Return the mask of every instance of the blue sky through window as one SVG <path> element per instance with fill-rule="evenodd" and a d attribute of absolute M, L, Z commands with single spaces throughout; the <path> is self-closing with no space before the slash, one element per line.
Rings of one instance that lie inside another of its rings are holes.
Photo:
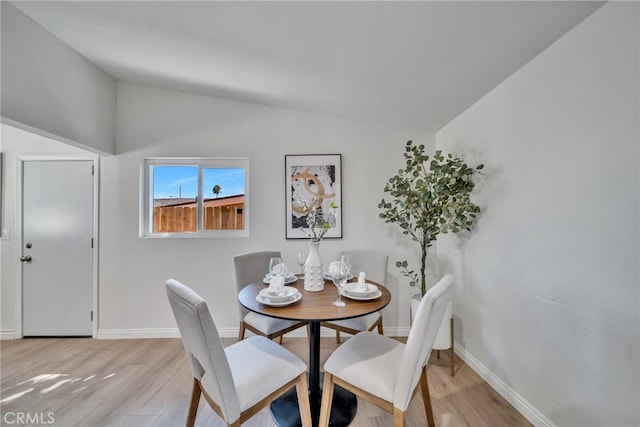
<path fill-rule="evenodd" d="M 198 176 L 198 166 L 171 166 L 157 165 L 153 167 L 153 199 L 166 198 L 195 198 L 197 194 Z M 212 190 L 215 185 L 221 186 L 221 191 L 218 197 L 226 197 L 236 195 L 244 194 L 244 169 L 240 168 L 205 168 L 203 178 L 203 195 L 205 199 L 216 197 Z"/>

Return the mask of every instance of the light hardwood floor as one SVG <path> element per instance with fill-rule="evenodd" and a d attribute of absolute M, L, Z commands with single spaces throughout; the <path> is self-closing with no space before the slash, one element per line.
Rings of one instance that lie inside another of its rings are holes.
<path fill-rule="evenodd" d="M 55 421 L 52 425 L 57 427 L 86 426 L 118 427 L 123 426 L 184 426 L 191 387 L 191 377 L 181 340 L 175 339 L 97 340 L 88 338 L 71 339 L 32 339 L 0 341 L 1 411 L 3 415 L 0 425 L 14 425 L 15 416 L 20 413 L 42 418 Z M 458 358 L 455 378 L 450 376 L 448 352 L 441 352 L 441 358 L 437 359 L 434 351 L 431 357 L 428 375 L 436 426 L 485 426 L 500 427 L 527 426 L 532 425 Z M 355 427 L 392 426 L 392 416 L 365 401 L 359 400 L 357 416 L 351 425 Z M 426 426 L 426 417 L 419 392 L 410 405 L 407 416 L 407 427 Z M 223 426 L 224 424 L 202 399 L 195 426 Z M 307 361 L 306 339 L 284 337 L 283 345 Z M 266 408 L 248 421 L 245 426 L 269 427 L 274 425 Z M 321 365 L 336 346 L 333 338 L 323 338 L 321 344 Z M 225 340 L 225 346 L 235 341 Z"/>

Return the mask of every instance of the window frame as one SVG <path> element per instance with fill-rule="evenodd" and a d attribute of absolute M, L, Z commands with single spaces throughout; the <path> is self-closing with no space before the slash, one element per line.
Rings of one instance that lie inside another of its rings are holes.
<path fill-rule="evenodd" d="M 142 159 L 140 169 L 139 237 L 144 238 L 232 238 L 249 237 L 250 233 L 249 227 L 250 221 L 249 182 L 249 175 L 250 171 L 248 158 L 216 157 L 147 157 Z M 198 228 L 197 232 L 153 232 L 153 166 L 198 166 L 198 183 L 197 206 Z M 203 169 L 224 169 L 226 168 L 244 169 L 244 205 L 243 209 L 244 221 L 244 230 L 209 230 L 203 229 L 204 224 Z"/>

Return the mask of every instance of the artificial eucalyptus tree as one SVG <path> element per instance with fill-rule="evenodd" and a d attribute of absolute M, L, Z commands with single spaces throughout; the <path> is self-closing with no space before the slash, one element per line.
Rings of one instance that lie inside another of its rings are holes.
<path fill-rule="evenodd" d="M 406 260 L 396 262 L 396 266 L 401 269 L 403 274 L 410 278 L 410 286 L 416 286 L 420 283 L 421 295 L 426 294 L 426 281 L 425 274 L 427 253 L 439 234 L 451 232 L 456 233 L 462 230 L 471 230 L 477 219 L 480 208 L 470 200 L 470 194 L 474 188 L 473 175 L 484 168 L 482 164 L 472 168 L 456 156 L 450 153 L 445 155 L 439 149 L 432 158 L 425 154 L 425 145 L 414 145 L 412 141 L 407 141 L 404 153 L 405 167 L 389 179 L 383 190 L 392 197 L 388 202 L 383 198 L 378 207 L 383 211 L 378 215 L 387 223 L 397 224 L 402 230 L 404 234 L 409 236 L 421 246 L 421 262 L 420 275 L 410 268 Z"/>

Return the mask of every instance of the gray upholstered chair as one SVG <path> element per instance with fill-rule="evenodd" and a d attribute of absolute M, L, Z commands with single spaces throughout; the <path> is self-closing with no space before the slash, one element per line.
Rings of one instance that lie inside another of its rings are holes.
<path fill-rule="evenodd" d="M 405 425 L 405 413 L 420 384 L 429 426 L 434 426 L 434 421 L 426 372 L 426 365 L 432 350 L 432 346 L 443 318 L 446 307 L 451 295 L 454 279 L 453 275 L 446 275 L 424 295 L 419 306 L 407 340 L 406 345 L 396 340 L 369 331 L 359 333 L 339 347 L 333 352 L 324 365 L 324 380 L 320 420 L 319 426 L 327 426 L 334 387 L 338 385 L 356 394 L 387 411 L 393 413 L 394 427 L 401 427 Z"/>
<path fill-rule="evenodd" d="M 274 342 L 262 336 L 255 336 L 224 348 L 206 302 L 193 290 L 177 281 L 170 278 L 166 283 L 167 295 L 179 329 L 193 376 L 193 387 L 186 425 L 190 427 L 194 425 L 201 393 L 217 414 L 230 426 L 239 426 L 275 399 L 293 387 L 296 386 L 301 418 L 303 426 L 311 426 L 311 420 L 306 373 L 307 366 L 300 358 Z"/>
<path fill-rule="evenodd" d="M 346 250 L 339 253 L 340 257 L 345 254 L 349 254 L 351 258 L 351 271 L 353 275 L 357 277 L 362 270 L 366 273 L 366 277 L 382 285 L 386 285 L 388 255 L 380 252 L 363 250 Z M 379 334 L 383 335 L 383 317 L 381 312 L 376 312 L 368 315 L 350 319 L 321 323 L 321 326 L 336 330 L 336 341 L 339 345 L 341 341 L 340 332 L 348 333 L 354 335 L 363 331 L 371 331 L 377 328 Z"/>
<path fill-rule="evenodd" d="M 282 342 L 282 336 L 287 333 L 298 328 L 305 326 L 308 323 L 274 318 L 251 312 L 238 304 L 240 311 L 240 325 L 238 339 L 240 342 L 244 338 L 246 330 L 249 330 L 255 334 L 265 336 L 270 339 L 278 337 L 281 344 Z M 262 281 L 268 269 L 269 261 L 271 257 L 281 257 L 280 251 L 262 251 L 233 256 L 236 285 L 238 293 L 247 284 Z"/>

